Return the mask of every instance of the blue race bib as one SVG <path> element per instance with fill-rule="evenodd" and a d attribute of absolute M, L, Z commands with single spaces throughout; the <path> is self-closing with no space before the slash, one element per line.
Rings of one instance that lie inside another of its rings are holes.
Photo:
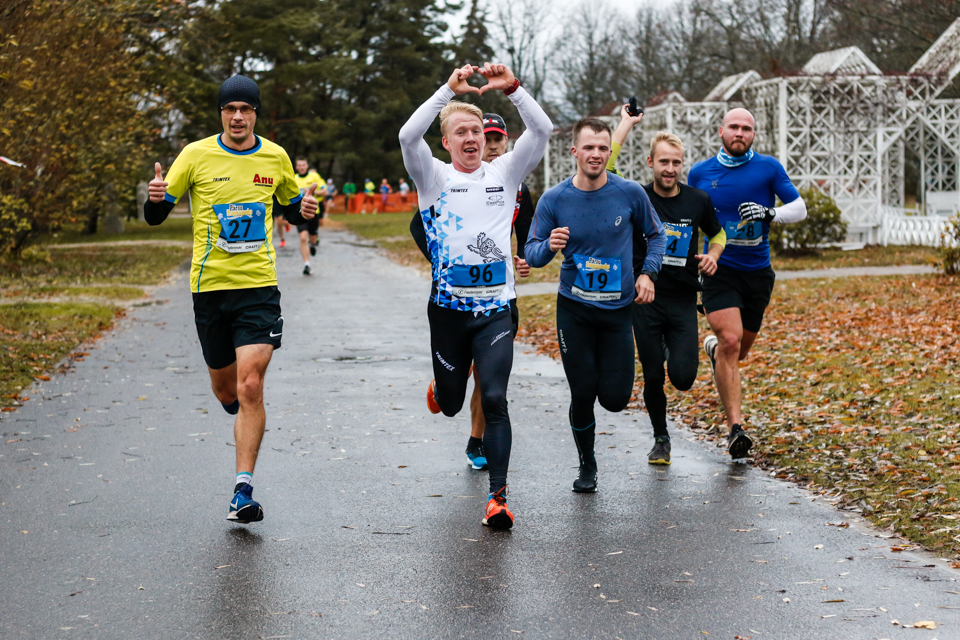
<path fill-rule="evenodd" d="M 618 301 L 621 297 L 621 276 L 619 259 L 600 258 L 578 254 L 574 254 L 573 258 L 577 268 L 577 274 L 571 290 L 573 294 L 585 300 L 598 302 L 605 301 Z"/>
<path fill-rule="evenodd" d="M 470 297 L 489 298 L 498 297 L 502 292 L 506 283 L 506 261 L 475 264 L 460 264 L 450 265 L 447 270 L 446 280 L 452 286 L 454 295 L 460 297 Z"/>
<path fill-rule="evenodd" d="M 729 221 L 724 224 L 724 229 L 727 236 L 726 244 L 733 246 L 758 246 L 761 242 L 763 236 L 762 231 L 762 225 L 760 221 L 755 220 L 750 222 L 734 221 Z"/>
<path fill-rule="evenodd" d="M 242 253 L 256 251 L 262 246 L 266 239 L 265 221 L 266 217 L 266 204 L 261 202 L 247 203 L 215 204 L 212 207 L 221 225 L 221 230 L 215 245 L 228 253 Z"/>
<path fill-rule="evenodd" d="M 667 244 L 665 253 L 662 260 L 663 265 L 681 266 L 685 266 L 688 258 L 690 245 L 693 234 L 693 228 L 689 225 L 681 225 L 664 222 Z"/>

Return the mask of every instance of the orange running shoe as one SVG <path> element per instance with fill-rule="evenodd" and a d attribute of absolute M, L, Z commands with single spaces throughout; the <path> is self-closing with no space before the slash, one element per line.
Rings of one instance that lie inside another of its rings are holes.
<path fill-rule="evenodd" d="M 429 411 L 434 414 L 438 414 L 441 413 L 441 409 L 435 398 L 436 388 L 435 380 L 432 380 L 429 386 L 426 398 Z"/>
<path fill-rule="evenodd" d="M 512 528 L 514 521 L 513 515 L 507 507 L 506 502 L 507 487 L 505 486 L 491 496 L 487 504 L 485 518 L 481 521 L 484 525 L 496 528 L 507 529 Z"/>
<path fill-rule="evenodd" d="M 284 248 L 285 246 L 285 239 L 281 239 L 281 243 L 280 244 L 281 248 Z"/>

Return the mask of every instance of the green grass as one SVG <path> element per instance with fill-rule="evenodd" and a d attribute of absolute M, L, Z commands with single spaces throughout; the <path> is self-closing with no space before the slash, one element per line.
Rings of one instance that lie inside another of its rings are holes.
<path fill-rule="evenodd" d="M 854 251 L 844 251 L 836 249 L 825 250 L 816 255 L 795 257 L 772 255 L 772 265 L 775 270 L 790 270 L 902 265 L 932 265 L 937 261 L 938 249 L 934 247 L 916 246 L 885 246 L 873 245 Z"/>
<path fill-rule="evenodd" d="M 159 226 L 150 226 L 146 222 L 134 221 L 125 222 L 125 232 L 117 234 L 108 234 L 101 230 L 96 234 L 91 235 L 82 233 L 78 231 L 65 231 L 39 238 L 38 243 L 43 245 L 127 241 L 162 240 L 191 241 L 193 237 L 192 226 L 192 218 L 186 217 L 170 217 Z"/>
<path fill-rule="evenodd" d="M 37 379 L 49 379 L 49 374 L 58 362 L 83 342 L 110 328 L 121 310 L 111 305 L 82 303 L 18 303 L 0 306 L 0 405 L 7 410 L 27 399 L 20 397 L 19 392 Z M 83 354 L 74 354 L 77 359 Z"/>
<path fill-rule="evenodd" d="M 35 300 L 45 298 L 96 298 L 123 301 L 134 300 L 142 297 L 146 294 L 142 288 L 118 285 L 107 285 L 105 286 L 70 287 L 58 286 L 39 286 L 24 288 L 13 287 L 3 289 L 0 293 L 4 298 L 31 298 Z"/>
<path fill-rule="evenodd" d="M 0 404 L 6 412 L 24 400 L 18 394 L 36 378 L 48 379 L 57 363 L 84 341 L 91 339 L 110 327 L 122 308 L 112 303 L 134 300 L 145 296 L 142 286 L 160 284 L 169 272 L 190 258 L 190 246 L 151 245 L 86 244 L 78 247 L 65 247 L 58 244 L 34 245 L 25 252 L 26 260 L 5 264 L 0 272 L 0 299 L 11 301 L 0 305 Z M 174 218 L 173 235 L 182 234 L 182 221 Z M 150 234 L 145 229 L 132 231 L 141 239 Z M 87 237 L 88 242 L 97 242 L 99 237 Z M 73 238 L 59 238 L 64 244 Z M 57 302 L 42 302 L 55 297 Z M 118 236 L 111 236 L 115 239 L 131 239 Z"/>
<path fill-rule="evenodd" d="M 89 247 L 61 248 L 55 245 L 48 245 L 49 260 L 34 260 L 6 266 L 0 278 L 0 287 L 20 289 L 49 286 L 70 286 L 100 284 L 131 285 L 155 285 L 162 281 L 168 272 L 188 259 L 190 255 L 189 247 L 147 245 L 134 246 L 128 245 L 93 245 Z"/>

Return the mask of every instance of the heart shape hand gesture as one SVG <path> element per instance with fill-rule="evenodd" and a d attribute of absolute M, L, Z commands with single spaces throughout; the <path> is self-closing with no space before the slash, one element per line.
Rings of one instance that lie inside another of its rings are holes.
<path fill-rule="evenodd" d="M 468 64 L 454 70 L 447 83 L 457 96 L 469 93 L 480 95 L 489 90 L 505 90 L 513 86 L 515 79 L 513 72 L 504 64 L 492 64 L 488 62 L 481 67 Z M 469 84 L 468 80 L 474 73 L 478 73 L 488 79 L 488 83 L 480 88 Z"/>

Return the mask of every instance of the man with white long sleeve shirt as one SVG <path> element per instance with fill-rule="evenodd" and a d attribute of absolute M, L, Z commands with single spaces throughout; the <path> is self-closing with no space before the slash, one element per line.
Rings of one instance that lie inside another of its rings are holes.
<path fill-rule="evenodd" d="M 446 83 L 414 113 L 399 133 L 405 167 L 415 184 L 432 264 L 432 286 L 428 308 L 434 376 L 426 394 L 429 411 L 454 417 L 463 406 L 471 362 L 475 365 L 481 389 L 481 403 L 487 424 L 483 440 L 490 471 L 490 492 L 483 524 L 499 528 L 511 528 L 514 516 L 506 506 L 507 476 L 511 444 L 511 427 L 507 408 L 506 391 L 513 358 L 510 300 L 515 298 L 511 237 L 515 197 L 521 181 L 539 164 L 553 128 L 549 118 L 505 65 L 485 63 L 481 68 L 469 64 L 455 70 Z M 502 90 L 517 107 L 527 128 L 512 150 L 489 163 L 481 161 L 485 143 L 481 109 L 452 98 L 467 93 L 482 94 L 491 90 Z M 423 137 L 439 113 L 444 148 L 450 152 L 451 164 L 436 159 Z M 489 81 L 478 89 L 467 82 L 477 72 Z"/>

